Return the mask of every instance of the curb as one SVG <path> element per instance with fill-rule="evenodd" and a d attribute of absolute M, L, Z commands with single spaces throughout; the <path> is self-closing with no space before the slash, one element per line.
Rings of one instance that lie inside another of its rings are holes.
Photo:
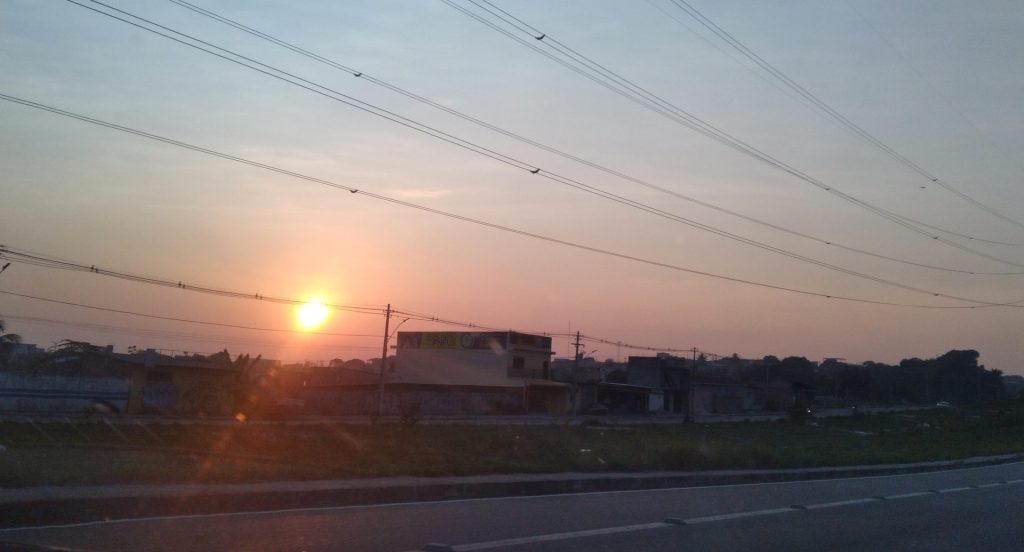
<path fill-rule="evenodd" d="M 937 462 L 801 469 L 687 472 L 499 476 L 488 482 L 487 476 L 472 478 L 438 478 L 437 482 L 403 482 L 373 486 L 373 479 L 362 482 L 340 481 L 333 489 L 329 484 L 307 489 L 260 490 L 238 491 L 227 486 L 200 488 L 178 496 L 163 491 L 113 496 L 83 496 L 0 501 L 0 529 L 55 524 L 78 523 L 161 516 L 172 516 L 367 505 L 483 498 L 538 496 L 572 493 L 637 490 L 894 475 L 988 466 L 1023 461 L 1024 453 Z"/>

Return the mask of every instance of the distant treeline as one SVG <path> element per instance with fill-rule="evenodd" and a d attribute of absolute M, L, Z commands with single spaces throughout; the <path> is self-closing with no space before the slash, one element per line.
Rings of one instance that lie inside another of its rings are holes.
<path fill-rule="evenodd" d="M 764 357 L 762 365 L 748 368 L 746 377 L 754 381 L 782 380 L 813 387 L 820 398 L 829 396 L 852 401 L 931 403 L 945 401 L 955 404 L 977 403 L 1004 398 L 1005 392 L 1002 371 L 990 370 L 978 364 L 979 354 L 976 350 L 952 350 L 936 358 L 924 360 L 917 358 L 906 359 L 895 365 L 873 362 L 854 365 L 831 359 L 817 365 L 802 357 L 789 357 L 781 359 L 771 356 Z"/>

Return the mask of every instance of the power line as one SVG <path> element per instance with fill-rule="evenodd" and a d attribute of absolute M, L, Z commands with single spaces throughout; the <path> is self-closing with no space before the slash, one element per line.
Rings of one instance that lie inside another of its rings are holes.
<path fill-rule="evenodd" d="M 905 260 L 837 243 L 833 240 L 821 238 L 777 225 L 700 200 L 622 172 L 524 136 L 439 103 L 361 71 L 243 24 L 235 20 L 183 0 L 167 0 L 177 5 L 246 33 L 284 48 L 303 56 L 371 83 L 504 136 L 622 179 L 713 210 L 824 245 L 842 249 L 846 251 L 892 262 L 933 270 L 975 275 L 1018 275 L 1024 272 L 997 272 L 957 269 Z M 799 98 L 752 69 L 743 65 L 755 75 L 779 90 L 799 100 Z M 701 35 L 696 35 L 731 58 L 729 53 Z M 665 13 L 685 27 L 683 22 L 670 13 Z"/>
<path fill-rule="evenodd" d="M 709 357 L 716 357 L 720 358 L 724 356 L 694 348 L 688 348 L 656 347 L 644 345 L 637 345 L 613 340 L 609 339 L 585 335 L 580 335 L 581 339 L 588 342 L 604 344 L 628 349 L 672 353 L 692 353 L 696 350 L 699 353 Z"/>
<path fill-rule="evenodd" d="M 945 245 L 974 255 L 1014 266 L 1019 264 L 971 248 L 929 232 L 919 226 L 919 221 L 903 215 L 899 215 L 848 194 L 808 174 L 733 136 L 645 89 L 551 37 L 485 0 L 481 0 L 491 8 L 485 7 L 475 0 L 467 1 L 516 29 L 572 61 L 567 61 L 538 47 L 533 43 L 517 36 L 479 15 L 456 4 L 451 0 L 440 0 L 445 4 L 565 67 L 641 106 L 718 142 L 727 147 L 764 163 L 913 232 L 929 238 Z"/>
<path fill-rule="evenodd" d="M 461 215 L 374 193 L 228 154 L 77 114 L 35 102 L 0 93 L 0 99 L 97 125 L 217 157 L 268 170 L 289 176 L 362 195 L 375 199 L 481 226 L 582 250 L 677 271 L 760 287 L 810 296 L 891 306 L 930 308 L 974 308 L 979 305 L 949 306 L 925 305 L 871 300 L 816 292 L 728 276 L 671 264 L 560 239 Z M 229 292 L 229 296 L 242 298 L 265 299 L 263 295 L 234 292 Z M 1000 303 L 977 302 L 984 306 L 1017 306 L 1014 302 Z M 166 281 L 160 285 L 185 289 L 182 282 Z M 95 267 L 82 265 L 74 269 L 94 272 Z M 145 282 L 146 278 L 125 274 L 126 278 Z M 197 287 L 196 292 L 205 288 Z"/>
<path fill-rule="evenodd" d="M 1024 229 L 1024 223 L 1010 217 L 968 195 L 922 167 L 864 129 L 852 121 L 788 76 L 737 39 L 684 0 L 670 0 L 670 2 L 691 17 L 745 57 L 749 59 L 788 88 L 801 96 L 822 112 L 835 120 L 852 133 L 916 173 L 976 207 L 1004 221 Z"/>
<path fill-rule="evenodd" d="M 70 321 L 28 316 L 5 314 L 4 318 L 30 324 L 39 324 L 73 328 L 92 331 L 107 332 L 118 332 L 122 334 L 146 337 L 161 337 L 185 340 L 192 342 L 198 342 L 225 345 L 259 346 L 282 349 L 294 346 L 283 342 L 274 342 L 244 338 L 203 334 L 198 334 L 155 329 Z M 312 347 L 304 346 L 305 349 L 328 350 L 350 349 L 355 350 L 376 350 L 375 346 L 340 345 L 332 347 L 320 346 Z"/>
<path fill-rule="evenodd" d="M 428 127 L 389 112 L 385 115 L 340 99 L 310 87 L 195 45 L 116 16 L 84 5 L 72 0 L 66 0 L 71 3 L 118 20 L 257 71 L 346 104 L 388 119 L 462 147 L 554 181 L 645 212 L 723 237 L 817 266 L 852 276 L 914 292 L 984 305 L 1002 304 L 959 297 L 951 294 L 939 293 L 845 268 L 772 246 L 759 241 L 725 231 L 600 189 L 548 171 L 541 173 L 541 168 L 529 169 L 531 165 Z M 333 93 L 340 94 L 330 89 L 222 48 L 210 45 L 217 49 Z M 96 4 L 104 6 L 134 18 L 159 27 L 204 44 L 210 44 L 190 36 L 108 6 L 96 0 L 90 0 Z M 1007 264 L 1022 265 L 980 253 L 975 253 Z M 420 128 L 398 121 L 395 117 L 414 123 Z"/>
<path fill-rule="evenodd" d="M 810 264 L 856 277 L 922 294 L 972 302 L 973 300 L 923 289 L 845 268 L 802 255 L 686 218 L 549 171 L 542 171 L 531 164 L 483 147 L 379 108 L 340 93 L 334 90 L 212 44 L 95 0 L 90 1 L 127 16 L 244 60 L 240 61 L 112 14 L 86 6 L 74 0 L 66 0 L 71 3 L 202 51 L 325 96 L 393 121 L 473 151 L 536 175 L 635 209 L 729 239 Z M 361 107 L 347 100 L 352 100 L 371 108 Z M 347 99 L 336 99 L 332 94 L 340 95 Z M 255 67 L 245 62 L 252 62 L 260 67 Z M 998 259 L 1008 264 L 1014 263 Z"/>
<path fill-rule="evenodd" d="M 308 301 L 227 290 L 207 286 L 195 285 L 184 282 L 137 275 L 131 273 L 109 270 L 93 265 L 85 265 L 29 253 L 18 249 L 0 245 L 0 255 L 17 263 L 49 268 L 79 272 L 88 272 L 119 279 L 170 288 L 175 288 L 199 293 L 239 299 L 245 299 L 296 306 L 306 304 Z M 369 307 L 358 307 L 328 303 L 323 303 L 324 307 L 334 310 L 365 314 L 383 314 L 383 309 Z"/>
<path fill-rule="evenodd" d="M 118 314 L 175 322 L 256 331 L 295 334 L 301 334 L 330 337 L 367 337 L 378 338 L 377 334 L 362 334 L 348 333 L 303 331 L 275 328 L 260 327 L 189 319 L 165 316 L 139 312 L 59 300 L 37 296 L 0 290 L 1 294 L 50 303 Z"/>
<path fill-rule="evenodd" d="M 363 334 L 328 332 L 302 332 L 288 329 L 259 327 L 165 316 L 61 300 L 32 295 L 0 290 L 0 294 L 49 303 L 85 309 L 166 321 L 236 329 L 330 337 L 355 337 L 380 338 L 378 334 Z M 77 323 L 34 317 L 5 314 L 4 319 L 45 322 L 52 324 L 95 329 L 124 331 L 167 336 L 188 339 L 209 336 L 188 333 L 156 330 L 143 330 L 138 328 L 87 323 Z M 407 317 L 412 320 L 426 321 L 463 327 L 484 331 L 506 331 L 499 328 L 449 320 L 426 314 L 395 310 L 392 315 Z M 666 352 L 691 352 L 693 349 L 639 345 L 582 334 L 583 339 L 591 342 L 616 345 L 627 349 Z M 212 338 L 206 340 L 215 343 L 229 343 L 244 344 L 240 338 Z M 554 333 L 531 331 L 521 332 L 552 337 L 566 337 L 569 333 Z M 377 349 L 372 347 L 342 345 L 337 348 L 350 349 Z M 266 344 L 269 342 L 246 340 L 245 344 Z M 287 345 L 277 343 L 273 346 L 284 347 Z M 705 353 L 710 356 L 722 356 L 712 353 Z"/>

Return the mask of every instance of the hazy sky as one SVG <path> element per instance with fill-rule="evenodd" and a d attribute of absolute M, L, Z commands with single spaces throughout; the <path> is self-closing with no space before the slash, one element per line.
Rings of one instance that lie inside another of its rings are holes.
<path fill-rule="evenodd" d="M 987 366 L 1024 374 L 1021 308 L 923 309 L 848 302 L 774 290 L 623 260 L 476 226 L 0 101 L 0 243 L 98 266 L 234 290 L 357 305 L 384 305 L 492 326 L 551 332 L 576 331 L 626 342 L 758 357 L 768 354 L 887 361 L 939 355 L 952 348 L 977 348 Z M 920 305 L 971 305 L 829 270 L 702 231 L 569 188 L 63 1 L 4 0 L 0 12 L 0 92 L 387 196 L 560 239 L 709 273 L 824 294 Z M 692 198 L 834 243 L 918 263 L 977 272 L 1024 272 L 1024 247 L 940 236 L 1006 262 L 963 251 L 895 224 L 639 107 L 437 1 L 271 2 L 195 0 L 203 7 L 466 114 Z M 1024 220 L 1021 152 L 1024 148 L 1024 4 L 1018 2 L 692 1 L 694 7 L 817 97 L 925 170 L 1017 220 Z M 1024 230 L 959 199 L 778 89 L 768 78 L 667 0 L 553 2 L 494 0 L 497 5 L 570 47 L 700 118 L 833 187 L 884 209 L 960 234 L 1024 245 Z M 965 274 L 894 263 L 777 231 L 647 188 L 509 139 L 166 2 L 110 0 L 110 4 L 536 166 L 683 217 L 870 276 L 938 293 L 991 302 L 1024 301 L 1024 275 Z M 0 295 L 0 313 L 10 330 L 44 346 L 66 336 L 98 343 L 209 352 L 224 348 L 288 360 L 379 357 L 380 339 L 231 330 L 120 315 Z M 294 328 L 293 308 L 197 294 L 16 263 L 0 276 L 0 290 L 164 316 L 276 328 Z M 323 331 L 379 335 L 383 317 L 337 312 Z M 600 359 L 632 353 L 593 343 Z M 402 330 L 440 328 L 411 320 Z"/>

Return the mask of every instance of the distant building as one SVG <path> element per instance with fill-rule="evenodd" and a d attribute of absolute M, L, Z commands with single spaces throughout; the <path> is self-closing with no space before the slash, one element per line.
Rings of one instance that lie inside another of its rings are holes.
<path fill-rule="evenodd" d="M 104 406 L 110 413 L 231 416 L 240 379 L 238 370 L 218 355 L 164 355 L 152 349 L 130 353 L 115 353 L 112 346 L 97 346 L 86 343 L 73 343 L 48 357 L 44 375 L 10 374 L 3 384 L 5 390 L 0 396 L 0 409 L 69 412 Z M 262 360 L 253 366 L 257 371 L 273 371 L 279 362 Z"/>
<path fill-rule="evenodd" d="M 225 416 L 232 415 L 234 396 L 238 372 L 227 363 L 217 362 L 208 357 L 200 356 L 176 356 L 162 355 L 150 349 L 133 355 L 116 355 L 129 361 L 131 370 L 129 399 L 127 409 L 128 413 L 159 413 L 192 415 Z"/>
<path fill-rule="evenodd" d="M 705 364 L 695 363 L 691 360 L 666 354 L 649 357 L 630 356 L 627 368 L 627 384 L 636 389 L 649 389 L 646 410 L 650 412 L 663 412 L 696 416 L 722 414 L 737 414 L 762 411 L 767 407 L 772 410 L 785 409 L 797 404 L 809 404 L 808 394 L 789 383 L 756 384 L 750 382 L 747 376 L 752 369 L 764 363 L 759 360 L 747 360 L 736 357 L 726 358 Z M 630 403 L 635 407 L 639 403 L 635 400 Z"/>
<path fill-rule="evenodd" d="M 692 365 L 686 359 L 665 354 L 652 357 L 629 356 L 627 366 L 627 385 L 650 388 L 652 392 L 648 407 L 650 412 L 663 411 L 678 414 L 688 413 L 688 388 Z"/>
<path fill-rule="evenodd" d="M 625 364 L 608 360 L 604 361 L 599 361 L 592 357 L 580 358 L 578 363 L 571 358 L 556 358 L 551 361 L 550 379 L 557 381 L 568 382 L 575 381 L 581 383 L 597 383 L 605 380 L 609 374 L 617 370 L 625 370 Z"/>
<path fill-rule="evenodd" d="M 727 414 L 737 414 L 761 410 L 757 390 L 749 385 L 728 377 L 698 374 L 690 382 L 690 389 L 689 396 L 692 402 L 691 414 L 696 415 Z"/>
<path fill-rule="evenodd" d="M 518 384 L 527 379 L 546 379 L 550 377 L 551 337 L 508 331 L 504 332 L 399 332 L 397 338 L 397 350 L 393 381 L 407 383 L 431 383 L 478 385 L 506 385 L 512 383 Z"/>
<path fill-rule="evenodd" d="M 390 415 L 408 413 L 427 415 L 461 416 L 494 414 L 547 413 L 565 413 L 569 404 L 569 384 L 551 380 L 551 337 L 506 331 L 502 332 L 397 332 L 396 356 L 388 359 L 383 375 L 383 394 L 381 388 L 380 362 L 372 363 L 370 373 L 347 373 L 324 371 L 324 377 L 311 379 L 304 393 L 309 411 L 325 415 L 364 415 L 379 412 Z"/>
<path fill-rule="evenodd" d="M 510 331 L 498 332 L 398 332 L 395 362 L 388 377 L 388 389 L 412 395 L 419 394 L 436 413 L 473 413 L 564 412 L 568 405 L 569 385 L 551 380 L 552 341 L 550 337 Z"/>
<path fill-rule="evenodd" d="M 11 352 L 13 358 L 21 355 L 32 355 L 41 353 L 44 350 L 34 344 L 20 343 L 15 343 Z"/>

